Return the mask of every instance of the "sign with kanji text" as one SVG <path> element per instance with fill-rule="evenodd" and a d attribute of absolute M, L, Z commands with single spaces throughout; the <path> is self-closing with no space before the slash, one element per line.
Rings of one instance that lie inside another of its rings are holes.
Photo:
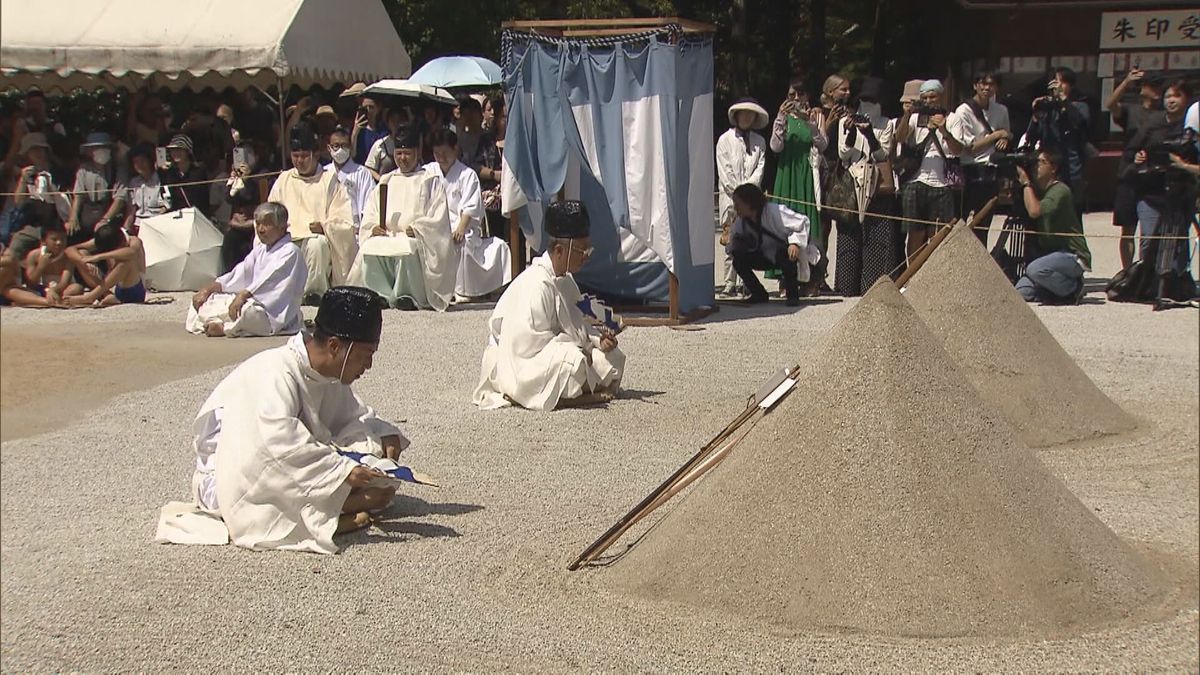
<path fill-rule="evenodd" d="M 1115 49 L 1200 48 L 1200 8 L 1178 10 L 1137 11 L 1119 12 L 1103 12 L 1101 21 L 1100 50 Z"/>

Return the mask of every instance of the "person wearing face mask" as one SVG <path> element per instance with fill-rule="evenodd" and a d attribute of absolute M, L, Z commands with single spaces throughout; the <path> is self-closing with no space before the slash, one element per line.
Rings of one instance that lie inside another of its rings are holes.
<path fill-rule="evenodd" d="M 219 277 L 195 294 L 184 325 L 190 333 L 218 337 L 268 336 L 294 334 L 300 330 L 302 323 L 300 303 L 306 279 L 306 267 L 288 232 L 288 213 L 282 204 L 268 202 L 256 207 L 254 214 L 255 230 L 258 242 L 250 254 L 227 273 Z"/>
<path fill-rule="evenodd" d="M 371 512 L 387 508 L 395 494 L 395 487 L 375 487 L 384 475 L 343 454 L 348 451 L 395 460 L 410 443 L 397 426 L 378 417 L 350 388 L 371 366 L 382 334 L 382 300 L 367 288 L 334 287 L 324 294 L 310 332 L 297 333 L 285 345 L 253 355 L 225 377 L 203 404 L 193 423 L 195 468 L 191 484 L 193 505 L 167 505 L 157 538 L 161 541 L 216 544 L 227 543 L 254 550 L 286 550 L 333 554 L 338 550 L 333 535 L 369 525 Z M 190 506 L 184 517 L 167 518 L 168 508 Z"/>
<path fill-rule="evenodd" d="M 315 304 L 331 285 L 345 284 L 358 251 L 353 222 L 353 216 L 349 194 L 332 172 L 323 171 L 317 161 L 318 138 L 315 129 L 303 122 L 292 129 L 290 140 L 290 157 L 293 168 L 279 174 L 267 200 L 282 203 L 289 212 L 289 231 L 304 257 L 307 270 L 305 293 L 305 303 Z"/>
<path fill-rule="evenodd" d="M 357 235 L 361 222 L 362 214 L 370 194 L 377 182 L 373 174 L 365 167 L 353 161 L 351 155 L 350 134 L 345 128 L 337 127 L 329 135 L 329 151 L 332 162 L 325 167 L 325 171 L 333 173 L 346 190 L 350 199 L 354 226 Z"/>
<path fill-rule="evenodd" d="M 447 129 L 434 130 L 431 139 L 435 161 L 426 165 L 425 170 L 439 177 L 445 190 L 452 238 L 460 254 L 455 289 L 455 302 L 463 302 L 486 296 L 511 281 L 510 249 L 505 241 L 495 237 L 483 237 L 481 224 L 485 214 L 479 178 L 476 173 L 459 159 L 461 154 L 456 133 Z"/>
<path fill-rule="evenodd" d="M 68 245 L 72 246 L 90 240 L 97 226 L 122 214 L 128 202 L 128 197 L 123 178 L 113 166 L 113 142 L 108 133 L 95 132 L 88 135 L 80 148 L 84 159 L 76 173 L 70 214 L 66 224 L 68 235 Z"/>
<path fill-rule="evenodd" d="M 446 193 L 441 176 L 425 170 L 420 160 L 422 153 L 420 131 L 414 124 L 401 129 L 394 139 L 396 169 L 384 176 L 367 201 L 359 234 L 359 254 L 351 271 L 349 283 L 370 288 L 380 294 L 391 306 L 405 310 L 428 309 L 445 311 L 453 299 L 459 256 L 452 237 Z M 386 193 L 386 205 L 381 205 L 381 195 Z"/>
<path fill-rule="evenodd" d="M 758 132 L 769 124 L 769 114 L 754 98 L 744 98 L 734 103 L 728 110 L 728 117 L 731 127 L 719 137 L 716 146 L 716 169 L 719 191 L 718 198 L 719 220 L 722 232 L 721 238 L 723 245 L 728 243 L 729 232 L 735 218 L 732 197 L 734 191 L 739 185 L 750 183 L 761 188 L 765 166 L 766 141 Z M 719 295 L 729 298 L 741 296 L 740 286 L 731 255 L 726 254 L 724 264 L 724 284 Z"/>
<path fill-rule="evenodd" d="M 625 355 L 619 349 L 615 335 L 605 330 L 598 333 L 588 325 L 578 304 L 583 297 L 572 275 L 582 269 L 592 253 L 589 216 L 581 201 L 569 200 L 552 203 L 546 210 L 545 229 L 548 238 L 547 250 L 513 281 L 502 295 L 488 321 L 488 343 L 482 358 L 480 382 L 471 400 L 483 411 L 515 405 L 531 410 L 546 411 L 558 408 L 609 402 L 617 396 L 625 367 Z"/>

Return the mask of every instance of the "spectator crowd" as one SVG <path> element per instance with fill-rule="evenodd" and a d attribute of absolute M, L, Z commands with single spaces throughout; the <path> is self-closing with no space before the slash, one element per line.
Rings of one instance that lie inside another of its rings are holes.
<path fill-rule="evenodd" d="M 170 97 L 143 90 L 127 96 L 123 119 L 72 133 L 54 117 L 52 101 L 40 90 L 27 91 L 17 105 L 0 110 L 0 193 L 0 242 L 4 247 L 0 303 L 41 307 L 71 307 L 144 299 L 145 282 L 129 270 L 146 271 L 138 235 L 144 221 L 174 211 L 193 208 L 222 232 L 221 275 L 229 275 L 264 241 L 256 210 L 270 200 L 282 208 L 263 213 L 272 245 L 281 238 L 270 227 L 285 227 L 305 264 L 304 299 L 313 304 L 331 284 L 345 283 L 358 250 L 361 220 L 380 184 L 398 169 L 401 154 L 409 161 L 408 169 L 437 173 L 428 197 L 445 211 L 450 302 L 488 296 L 508 281 L 498 270 L 508 263 L 506 247 L 496 252 L 508 222 L 498 212 L 505 116 L 503 97 L 460 96 L 455 106 L 367 94 L 359 82 L 338 93 L 304 95 L 282 115 L 252 91 Z M 141 286 L 141 295 L 124 292 L 130 286 Z M 416 147 L 398 148 L 398 138 Z M 112 253 L 135 248 L 137 255 Z M 279 173 L 285 162 L 293 168 Z"/>
<path fill-rule="evenodd" d="M 296 302 L 316 304 L 330 287 L 347 284 L 369 287 L 397 308 L 443 310 L 451 304 L 493 295 L 510 281 L 506 220 L 499 212 L 506 116 L 503 97 L 463 96 L 452 106 L 372 95 L 358 82 L 335 95 L 305 94 L 281 116 L 253 92 L 202 93 L 174 106 L 147 90 L 127 96 L 123 120 L 69 136 L 43 92 L 32 90 L 0 119 L 0 184 L 6 187 L 0 209 L 0 303 L 41 307 L 99 306 L 144 300 L 146 262 L 139 232 L 144 222 L 171 211 L 194 208 L 223 233 L 220 276 L 194 297 L 188 330 L 209 335 L 295 332 L 296 307 L 279 305 L 278 288 L 298 289 Z M 881 276 L 894 273 L 930 240 L 939 226 L 972 216 L 995 197 L 1008 218 L 1004 229 L 1023 232 L 1021 258 L 1007 271 L 1026 299 L 1058 303 L 1079 302 L 1092 256 L 1082 226 L 1089 163 L 1095 160 L 1093 110 L 1081 99 L 1072 70 L 1057 67 L 1027 110 L 1011 110 L 999 101 L 1000 76 L 987 70 L 974 76 L 969 97 L 954 105 L 939 79 L 908 80 L 896 102 L 882 79 L 830 75 L 812 98 L 801 80 L 791 84 L 774 115 L 752 98 L 741 98 L 728 109 L 729 129 L 716 140 L 718 222 L 726 252 L 720 296 L 761 303 L 770 297 L 755 270 L 777 279 L 790 305 L 823 292 L 858 296 Z M 1198 124 L 1195 94 L 1184 80 L 1154 79 L 1134 68 L 1104 104 L 1125 134 L 1112 212 L 1123 270 L 1109 296 L 1191 297 L 1187 235 L 1196 222 Z M 987 245 L 989 218 L 976 232 Z M 836 257 L 828 248 L 836 230 Z"/>

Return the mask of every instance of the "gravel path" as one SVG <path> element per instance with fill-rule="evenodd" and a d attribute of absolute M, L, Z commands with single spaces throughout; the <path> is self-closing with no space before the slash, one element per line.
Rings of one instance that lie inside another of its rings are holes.
<path fill-rule="evenodd" d="M 477 377 L 487 305 L 441 314 L 388 312 L 382 349 L 358 390 L 367 401 L 402 424 L 414 442 L 408 461 L 447 486 L 439 490 L 413 488 L 395 506 L 382 526 L 346 538 L 344 553 L 331 557 L 152 544 L 158 508 L 169 499 L 186 499 L 191 462 L 189 427 L 196 409 L 227 368 L 115 397 L 86 422 L 0 445 L 1 558 L 3 671 L 405 670 L 642 671 L 891 670 L 1055 670 L 1196 671 L 1199 665 L 1196 584 L 1190 584 L 1180 610 L 1157 622 L 1116 627 L 1066 640 L 896 639 L 850 634 L 781 635 L 769 626 L 718 612 L 643 600 L 619 592 L 597 571 L 565 572 L 565 564 L 724 425 L 770 372 L 810 351 L 852 302 L 821 302 L 791 312 L 778 303 L 754 310 L 726 307 L 696 333 L 663 328 L 630 330 L 621 341 L 630 358 L 626 397 L 606 408 L 539 414 L 513 410 L 479 413 L 468 402 Z M 1153 313 L 1143 306 L 1091 305 L 1035 309 L 1057 339 L 1106 393 L 1145 424 L 1131 436 L 1039 451 L 1038 455 L 1117 535 L 1195 564 L 1198 554 L 1198 325 L 1194 310 Z M 97 312 L 4 312 L 3 325 L 180 318 L 180 301 L 168 306 Z"/>

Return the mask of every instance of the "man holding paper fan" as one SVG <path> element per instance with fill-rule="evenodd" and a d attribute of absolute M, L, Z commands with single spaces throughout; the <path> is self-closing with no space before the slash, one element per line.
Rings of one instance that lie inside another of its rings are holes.
<path fill-rule="evenodd" d="M 194 421 L 196 468 L 191 485 L 195 506 L 173 503 L 164 508 L 157 540 L 179 543 L 232 543 L 255 550 L 281 549 L 331 554 L 337 551 L 332 535 L 369 525 L 371 512 L 387 508 L 395 493 L 396 481 L 425 482 L 393 462 L 410 443 L 395 425 L 381 419 L 355 395 L 349 386 L 369 369 L 381 337 L 383 300 L 369 289 L 342 286 L 330 289 L 322 298 L 311 333 L 299 333 L 283 346 L 262 352 L 242 363 L 215 388 Z M 216 541 L 202 535 L 218 527 Z M 214 518 L 219 516 L 228 532 L 226 536 Z"/>
<path fill-rule="evenodd" d="M 595 304 L 582 295 L 571 274 L 582 269 L 591 253 L 589 216 L 581 201 L 568 200 L 551 204 L 546 213 L 545 226 L 549 239 L 548 249 L 514 280 L 501 297 L 488 323 L 489 336 L 482 363 L 481 381 L 473 395 L 473 402 L 483 410 L 515 405 L 536 411 L 606 402 L 616 397 L 624 369 L 625 355 L 617 348 L 616 329 L 602 324 L 597 334 L 590 330 L 585 308 L 596 321 L 603 322 L 602 315 L 595 311 Z"/>

